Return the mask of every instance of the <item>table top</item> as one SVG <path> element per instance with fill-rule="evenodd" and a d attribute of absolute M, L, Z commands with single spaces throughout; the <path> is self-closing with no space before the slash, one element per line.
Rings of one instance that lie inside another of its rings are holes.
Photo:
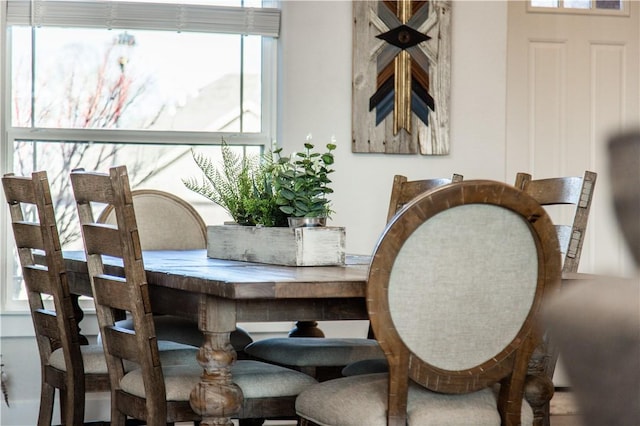
<path fill-rule="evenodd" d="M 157 251 L 144 251 L 143 256 L 148 284 L 191 292 L 233 299 L 254 299 L 321 298 L 352 297 L 365 298 L 366 282 L 370 257 L 359 255 L 347 255 L 345 265 L 337 266 L 315 266 L 297 267 L 207 258 L 206 250 Z M 64 255 L 68 270 L 74 273 L 86 274 L 85 254 L 80 251 L 66 251 Z M 104 262 L 108 273 L 118 274 L 120 269 L 116 259 L 105 258 Z"/>

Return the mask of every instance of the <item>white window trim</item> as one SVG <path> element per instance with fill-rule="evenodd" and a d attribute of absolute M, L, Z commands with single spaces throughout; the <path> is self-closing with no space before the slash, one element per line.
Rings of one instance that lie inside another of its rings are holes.
<path fill-rule="evenodd" d="M 175 20 L 176 27 L 169 29 L 176 31 L 227 32 L 268 36 L 263 38 L 262 51 L 263 62 L 262 79 L 272 84 L 262 84 L 262 124 L 260 133 L 214 132 L 148 131 L 127 130 L 14 128 L 10 126 L 11 99 L 5 95 L 0 103 L 0 176 L 12 170 L 13 147 L 16 140 L 114 142 L 150 144 L 216 145 L 223 138 L 230 144 L 271 146 L 275 139 L 276 130 L 277 50 L 277 41 L 275 37 L 279 36 L 280 9 L 235 8 L 206 5 L 205 9 L 225 13 L 224 28 L 208 22 L 204 26 L 207 31 L 202 31 L 202 21 L 190 23 L 186 16 L 199 16 L 192 9 L 190 14 L 184 11 L 190 7 L 183 5 L 177 10 L 174 5 L 172 11 L 179 10 L 183 21 Z M 19 14 L 14 14 L 8 19 L 9 4 L 19 3 L 23 8 L 46 3 L 52 7 L 62 8 L 70 6 L 93 6 L 97 3 L 118 3 L 116 9 L 130 13 L 127 7 L 132 7 L 133 3 L 113 2 L 18 0 L 0 1 L 0 51 L 5 52 L 0 57 L 0 93 L 7 93 L 12 78 L 7 68 L 10 63 L 10 50 L 4 48 L 8 43 L 6 36 L 9 23 L 16 24 Z M 3 206 L 0 210 L 0 237 L 4 243 L 0 244 L 0 274 L 0 314 L 23 314 L 28 311 L 27 301 L 13 300 L 10 296 L 9 275 L 14 243 L 9 224 L 9 216 L 3 191 L 0 200 Z M 265 10 L 268 16 L 269 26 L 257 26 L 255 21 Z M 153 4 L 160 16 L 167 16 L 167 4 Z M 126 24 L 129 29 L 150 29 L 132 20 Z M 86 313 L 93 311 L 93 301 L 80 301 Z M 202 6 L 194 6 L 202 16 Z M 49 25 L 56 25 L 52 20 L 48 20 Z M 273 14 L 278 15 L 275 23 Z"/>
<path fill-rule="evenodd" d="M 630 16 L 629 0 L 622 0 L 622 9 L 598 9 L 594 8 L 586 9 L 573 8 L 555 7 L 540 7 L 531 5 L 531 0 L 527 0 L 527 13 L 534 13 L 562 14 L 573 15 L 590 15 L 605 16 L 626 17 Z M 592 4 L 594 4 L 596 0 L 591 0 Z"/>

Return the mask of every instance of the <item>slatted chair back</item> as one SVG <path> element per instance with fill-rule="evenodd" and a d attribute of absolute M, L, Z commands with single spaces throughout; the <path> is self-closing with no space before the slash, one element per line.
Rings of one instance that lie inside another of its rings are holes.
<path fill-rule="evenodd" d="M 533 198 L 503 183 L 488 181 L 465 181 L 455 186 L 445 186 L 423 194 L 414 199 L 390 223 L 377 244 L 370 267 L 367 296 L 371 325 L 390 364 L 388 425 L 406 425 L 408 379 L 432 391 L 451 394 L 463 394 L 501 383 L 498 407 L 504 424 L 519 424 L 527 365 L 538 336 L 534 326 L 543 298 L 559 286 L 561 277 L 559 247 L 554 227 L 547 213 Z"/>
<path fill-rule="evenodd" d="M 452 178 L 435 178 L 409 181 L 407 177 L 402 175 L 395 175 L 393 181 L 387 218 L 387 222 L 391 220 L 396 213 L 406 204 L 421 193 L 453 182 L 459 182 L 463 180 L 463 176 L 459 174 L 453 174 Z"/>
<path fill-rule="evenodd" d="M 138 231 L 143 250 L 179 250 L 202 249 L 206 248 L 207 235 L 205 222 L 197 211 L 189 203 L 173 194 L 163 191 L 151 189 L 132 190 L 132 196 L 138 222 Z M 96 220 L 100 223 L 116 224 L 115 211 L 113 205 L 107 205 Z"/>
<path fill-rule="evenodd" d="M 171 193 L 153 189 L 138 189 L 131 192 L 137 220 L 138 232 L 142 250 L 182 250 L 203 249 L 207 248 L 207 236 L 206 225 L 200 214 L 185 200 Z M 204 340 L 201 332 L 194 321 L 170 315 L 156 315 L 155 320 L 156 334 L 159 340 L 173 341 L 194 346 L 200 346 Z M 231 335 L 232 344 L 236 350 L 239 358 L 246 358 L 243 349 L 254 340 L 244 328 L 237 328 Z M 114 205 L 107 205 L 97 218 L 96 222 L 117 225 Z M 132 320 L 128 319 L 117 322 L 120 327 L 133 328 Z"/>
<path fill-rule="evenodd" d="M 578 271 L 582 249 L 585 238 L 587 225 L 597 177 L 596 173 L 586 170 L 583 177 L 577 176 L 547 178 L 543 179 L 533 179 L 530 174 L 521 172 L 516 175 L 515 187 L 524 191 L 535 199 L 551 213 L 554 220 L 563 260 L 563 273 L 570 273 Z M 559 354 L 558 348 L 546 333 L 542 342 L 534 352 L 530 365 L 530 380 L 528 384 L 529 392 L 535 417 L 547 426 L 550 422 L 550 400 L 553 393 L 553 378 Z M 562 219 L 570 216 L 574 219 L 571 221 Z"/>
<path fill-rule="evenodd" d="M 77 309 L 74 304 L 74 295 L 70 294 L 50 189 L 46 171 L 33 172 L 31 178 L 6 174 L 2 179 L 5 196 L 9 206 L 14 237 L 21 266 L 40 356 L 42 383 L 38 425 L 51 425 L 56 387 L 60 391 L 61 421 L 68 425 L 82 425 L 84 420 L 85 391 L 109 391 L 109 385 L 107 373 L 85 375 L 81 344 L 87 341 L 79 334 Z"/>
<path fill-rule="evenodd" d="M 165 424 L 175 414 L 168 410 L 165 388 L 144 266 L 134 207 L 126 166 L 112 167 L 107 174 L 78 170 L 71 172 L 71 180 L 81 226 L 90 279 L 111 382 L 111 424 L 124 425 L 126 415 L 149 420 L 149 424 Z M 121 382 L 125 374 L 125 361 L 131 362 L 143 375 L 147 397 L 141 400 L 132 397 L 121 390 Z M 97 203 L 112 205 L 117 219 L 117 225 L 99 223 L 94 219 L 93 210 Z M 124 274 L 117 277 L 104 268 L 102 256 L 110 256 L 121 259 Z M 135 331 L 116 327 L 114 314 L 115 310 L 126 311 L 132 318 Z M 191 411 L 191 418 L 181 417 L 183 421 L 196 420 L 197 416 Z"/>
<path fill-rule="evenodd" d="M 562 205 L 570 205 L 575 206 L 572 217 L 572 222 L 566 223 L 557 223 L 556 228 L 563 257 L 563 272 L 577 272 L 585 236 L 594 191 L 597 178 L 597 174 L 590 171 L 585 171 L 584 176 L 558 177 L 542 179 L 533 179 L 529 173 L 517 173 L 515 186 L 523 190 L 534 198 L 543 206 Z"/>
<path fill-rule="evenodd" d="M 127 416 L 144 421 L 150 425 L 161 425 L 177 422 L 198 422 L 202 419 L 190 406 L 190 394 L 199 382 L 204 370 L 196 360 L 196 349 L 186 350 L 168 361 L 165 350 L 159 351 L 148 287 L 142 256 L 142 249 L 126 167 L 112 167 L 107 174 L 79 171 L 71 172 L 71 181 L 77 204 L 91 283 L 111 381 L 111 425 L 124 426 Z M 235 362 L 232 368 L 237 393 L 246 395 L 237 415 L 242 419 L 289 418 L 295 415 L 294 405 L 297 394 L 305 387 L 317 382 L 311 377 L 286 368 L 250 360 Z M 116 216 L 116 224 L 99 223 L 94 219 L 92 206 L 97 203 L 112 205 Z M 116 310 L 127 311 L 133 322 L 133 329 L 122 328 L 116 324 L 114 314 Z M 113 270 L 104 268 L 103 255 L 121 259 L 121 267 Z M 203 344 L 207 351 L 212 347 L 210 342 Z"/>

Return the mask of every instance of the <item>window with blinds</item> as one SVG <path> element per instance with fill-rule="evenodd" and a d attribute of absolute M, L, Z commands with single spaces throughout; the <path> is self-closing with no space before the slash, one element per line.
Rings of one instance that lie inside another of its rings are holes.
<path fill-rule="evenodd" d="M 184 187 L 181 179 L 199 175 L 192 157 L 192 149 L 210 157 L 215 164 L 219 162 L 221 141 L 235 146 L 239 153 L 257 155 L 270 146 L 275 134 L 276 44 L 280 29 L 280 10 L 257 0 L 193 1 L 104 1 L 8 0 L 1 3 L 5 60 L 0 71 L 4 94 L 1 125 L 2 173 L 30 174 L 33 170 L 47 170 L 54 194 L 58 223 L 65 249 L 82 248 L 68 176 L 73 168 L 105 171 L 113 165 L 127 165 L 133 188 L 156 188 L 169 191 L 193 203 L 209 223 L 220 223 L 228 218 L 222 209 Z M 18 264 L 3 256 L 9 264 L 5 266 L 5 308 L 16 302 L 19 309 L 23 294 Z M 0 228 L 7 253 L 14 251 L 7 226 Z M 0 219 L 7 224 L 6 209 L 0 209 Z"/>

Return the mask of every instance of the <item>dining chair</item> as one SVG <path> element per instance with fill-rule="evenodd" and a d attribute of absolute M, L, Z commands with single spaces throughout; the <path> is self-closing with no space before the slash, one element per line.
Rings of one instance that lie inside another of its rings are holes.
<path fill-rule="evenodd" d="M 340 377 L 345 366 L 362 362 L 366 364 L 365 369 L 376 368 L 378 363 L 383 360 L 384 356 L 369 326 L 368 338 L 325 338 L 321 335 L 317 337 L 279 337 L 263 339 L 252 343 L 244 349 L 247 354 L 258 359 L 278 364 L 296 368 L 313 376 L 320 381 Z M 394 175 L 387 218 L 387 222 L 407 203 L 417 195 L 421 193 L 449 183 L 463 181 L 463 175 L 455 174 L 450 178 L 436 178 L 410 181 L 403 175 Z"/>
<path fill-rule="evenodd" d="M 71 173 L 71 180 L 80 220 L 89 274 L 106 356 L 111 388 L 111 425 L 122 426 L 128 417 L 144 421 L 150 426 L 178 422 L 199 422 L 200 416 L 192 410 L 189 400 L 190 394 L 203 375 L 203 368 L 198 364 L 194 353 L 184 357 L 181 364 L 165 365 L 159 358 L 149 288 L 147 282 L 133 201 L 126 166 L 118 166 L 110 169 L 108 174 L 76 170 Z M 316 382 L 313 378 L 302 373 L 265 363 L 245 360 L 235 362 L 232 370 L 233 378 L 245 398 L 240 410 L 239 418 L 282 418 L 294 416 L 295 396 L 305 387 Z M 112 204 L 117 218 L 115 225 L 98 223 L 94 219 L 92 208 L 97 203 Z M 113 313 L 114 309 L 126 311 L 133 319 L 133 330 L 117 327 Z M 121 259 L 124 275 L 115 276 L 103 264 L 103 255 Z M 125 362 L 131 363 L 137 367 L 125 370 Z"/>
<path fill-rule="evenodd" d="M 554 220 L 563 258 L 563 272 L 577 272 L 579 264 L 594 191 L 597 178 L 596 172 L 586 171 L 582 177 L 578 176 L 556 177 L 541 179 L 533 179 L 529 173 L 517 172 L 515 186 L 533 197 L 543 206 L 565 205 L 572 206 L 571 210 L 566 211 L 571 214 L 571 220 L 565 220 L 569 223 L 561 223 L 559 215 L 553 215 L 554 212 L 550 212 Z"/>
<path fill-rule="evenodd" d="M 204 220 L 194 207 L 185 200 L 169 192 L 152 189 L 140 189 L 131 191 L 138 227 L 138 232 L 141 244 L 142 250 L 182 250 L 207 249 L 207 232 Z M 156 334 L 159 340 L 173 341 L 198 347 L 202 345 L 203 336 L 195 321 L 172 315 L 154 315 Z M 231 342 L 240 358 L 245 358 L 243 350 L 253 340 L 249 333 L 239 326 L 230 336 Z M 97 223 L 116 224 L 115 206 L 107 205 L 97 218 Z M 124 319 L 117 322 L 120 327 L 133 329 L 133 321 L 129 319 Z"/>
<path fill-rule="evenodd" d="M 549 215 L 533 198 L 505 183 L 482 180 L 471 180 L 441 187 L 420 195 L 404 207 L 388 224 L 375 247 L 368 274 L 367 307 L 372 328 L 390 366 L 389 372 L 340 378 L 313 385 L 297 396 L 296 409 L 302 425 L 392 425 L 436 425 L 440 426 L 533 424 L 532 410 L 523 398 L 528 362 L 539 335 L 536 325 L 543 300 L 558 290 L 561 279 L 561 262 L 557 236 Z"/>
<path fill-rule="evenodd" d="M 582 177 L 578 176 L 556 177 L 540 179 L 533 179 L 530 174 L 521 172 L 516 175 L 515 187 L 520 189 L 538 201 L 551 214 L 554 221 L 563 261 L 563 273 L 576 273 L 578 269 L 597 177 L 596 173 L 589 171 L 585 171 Z M 537 421 L 546 426 L 550 426 L 550 401 L 553 395 L 553 377 L 559 353 L 557 347 L 546 333 L 541 343 L 535 350 L 530 365 L 530 375 L 527 382 L 527 397 L 532 406 Z"/>
<path fill-rule="evenodd" d="M 69 289 L 48 179 L 46 171 L 36 171 L 29 177 L 6 174 L 2 179 L 5 196 L 9 206 L 12 225 L 39 352 L 41 371 L 41 388 L 38 426 L 51 425 L 55 398 L 55 390 L 59 389 L 60 415 L 62 424 L 78 426 L 83 424 L 85 413 L 85 392 L 109 392 L 109 382 L 106 364 L 101 345 L 87 345 L 85 337 L 80 335 L 78 325 L 81 311 L 74 309 L 73 297 Z"/>

